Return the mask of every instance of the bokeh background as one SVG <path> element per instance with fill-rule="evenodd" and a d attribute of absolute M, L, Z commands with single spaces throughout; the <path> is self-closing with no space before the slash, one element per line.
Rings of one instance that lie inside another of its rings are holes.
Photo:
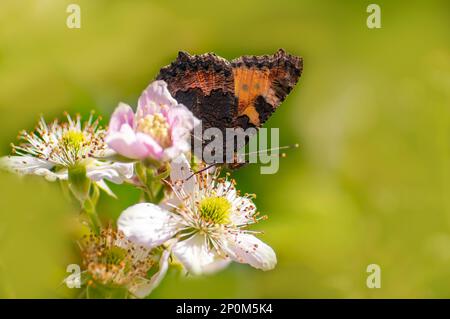
<path fill-rule="evenodd" d="M 219 274 L 198 278 L 187 278 L 172 270 L 152 297 L 287 298 L 349 298 L 450 297 L 450 188 L 449 184 L 450 6 L 448 1 L 374 1 L 381 6 L 382 28 L 370 30 L 366 25 L 368 1 L 219 1 L 207 0 L 195 1 L 167 0 L 152 1 L 74 0 L 1 0 L 0 8 L 0 152 L 7 155 L 19 129 L 32 129 L 40 113 L 50 119 L 62 115 L 63 111 L 87 113 L 93 108 L 107 119 L 120 100 L 135 106 L 139 94 L 155 76 L 160 68 L 174 60 L 179 49 L 198 54 L 211 51 L 229 59 L 245 54 L 268 54 L 281 47 L 304 58 L 304 72 L 298 85 L 265 126 L 280 128 L 281 144 L 299 143 L 301 148 L 289 152 L 276 175 L 260 175 L 258 165 L 244 167 L 234 175 L 242 191 L 256 193 L 259 210 L 270 215 L 269 221 L 257 225 L 266 232 L 263 237 L 278 253 L 278 265 L 274 271 L 262 272 L 237 263 Z M 57 184 L 50 184 L 39 178 L 20 178 L 0 172 L 0 297 L 42 298 L 70 297 L 76 294 L 61 287 L 67 265 L 76 259 L 65 228 L 67 216 L 77 216 L 77 209 L 63 198 Z M 120 199 L 101 198 L 100 209 L 104 219 L 117 217 L 122 210 L 137 200 L 138 194 L 130 188 L 113 186 Z M 381 265 L 382 285 L 380 289 L 367 289 L 366 284 L 366 266 L 373 263 Z M 66 7 L 70 2 L 81 5 L 81 29 L 68 29 Z"/>

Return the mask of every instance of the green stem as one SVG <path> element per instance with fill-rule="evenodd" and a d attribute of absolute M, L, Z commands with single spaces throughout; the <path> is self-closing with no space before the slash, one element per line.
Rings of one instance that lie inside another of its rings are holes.
<path fill-rule="evenodd" d="M 155 202 L 155 196 L 152 189 L 147 186 L 146 190 L 147 196 L 150 202 L 153 202 L 151 203 Z"/>
<path fill-rule="evenodd" d="M 101 222 L 96 211 L 95 206 L 91 199 L 87 199 L 83 204 L 83 209 L 87 216 L 89 220 L 90 225 L 93 232 L 98 235 L 99 234 L 102 227 Z"/>
<path fill-rule="evenodd" d="M 162 200 L 164 188 L 161 180 L 167 178 L 170 172 L 169 168 L 166 164 L 158 169 L 156 166 L 148 165 L 144 162 L 139 162 L 136 166 L 136 174 L 140 182 L 144 197 L 148 201 L 157 204 Z"/>
<path fill-rule="evenodd" d="M 154 195 L 152 190 L 149 186 L 149 184 L 152 184 L 152 173 L 148 174 L 148 169 L 143 162 L 141 162 L 136 165 L 136 170 L 137 176 L 141 184 L 142 190 L 144 194 L 145 199 L 149 201 L 149 202 L 153 202 L 154 200 Z"/>

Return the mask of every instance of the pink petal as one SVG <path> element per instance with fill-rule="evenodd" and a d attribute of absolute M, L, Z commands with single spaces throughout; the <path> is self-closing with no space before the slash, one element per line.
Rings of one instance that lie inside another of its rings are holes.
<path fill-rule="evenodd" d="M 171 95 L 167 88 L 167 83 L 163 81 L 154 81 L 144 90 L 140 97 L 138 101 L 138 107 L 136 113 L 138 117 L 143 117 L 148 114 L 152 114 L 160 111 L 160 106 L 163 105 L 170 107 L 176 106 L 178 103 Z"/>
<path fill-rule="evenodd" d="M 116 108 L 111 117 L 109 125 L 109 132 L 117 132 L 121 130 L 122 125 L 126 124 L 131 127 L 134 127 L 134 113 L 132 109 L 129 105 L 126 104 L 121 102 Z"/>
<path fill-rule="evenodd" d="M 106 137 L 105 140 L 109 147 L 111 148 L 119 154 L 132 159 L 143 159 L 149 156 L 150 153 L 147 146 L 142 142 L 142 138 L 138 138 L 138 137 L 134 131 L 128 124 L 124 124 L 118 132 L 109 133 Z"/>
<path fill-rule="evenodd" d="M 175 107 L 170 108 L 167 115 L 167 119 L 170 127 L 175 128 L 173 127 L 182 128 L 189 131 L 193 129 L 197 125 L 199 124 L 199 120 L 194 116 L 192 112 L 183 105 L 179 104 Z"/>
<path fill-rule="evenodd" d="M 139 132 L 137 132 L 136 135 L 139 142 L 142 146 L 143 144 L 147 151 L 147 156 L 145 157 L 151 157 L 158 160 L 162 158 L 164 151 L 164 149 L 149 135 Z"/>

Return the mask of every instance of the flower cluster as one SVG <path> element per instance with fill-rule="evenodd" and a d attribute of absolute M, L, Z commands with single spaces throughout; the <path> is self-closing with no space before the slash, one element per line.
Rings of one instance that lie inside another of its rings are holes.
<path fill-rule="evenodd" d="M 192 131 L 199 121 L 184 105 L 179 104 L 170 94 L 164 81 L 155 81 L 146 88 L 139 99 L 136 112 L 128 105 L 121 102 L 112 115 L 107 129 L 102 128 L 92 114 L 84 124 L 78 114 L 74 119 L 69 114 L 65 123 L 53 122 L 48 125 L 42 117 L 34 131 L 19 133 L 20 143 L 13 146 L 13 154 L 0 159 L 0 167 L 21 175 L 40 175 L 51 181 L 60 180 L 62 186 L 80 205 L 83 212 L 81 220 L 87 234 L 78 240 L 82 260 L 84 296 L 123 297 L 143 298 L 148 296 L 164 277 L 171 264 L 181 265 L 185 272 L 191 275 L 209 274 L 225 268 L 232 262 L 245 263 L 262 270 L 274 269 L 277 261 L 274 251 L 256 236 L 261 233 L 250 228 L 266 217 L 259 214 L 253 201 L 255 195 L 241 194 L 229 174 L 222 176 L 220 168 L 208 167 L 200 163 L 197 172 L 191 166 L 190 136 Z M 95 209 L 101 189 L 113 196 L 107 182 L 139 188 L 143 194 L 141 202 L 133 205 L 124 210 L 116 222 L 117 228 L 111 226 L 103 227 L 105 222 Z"/>

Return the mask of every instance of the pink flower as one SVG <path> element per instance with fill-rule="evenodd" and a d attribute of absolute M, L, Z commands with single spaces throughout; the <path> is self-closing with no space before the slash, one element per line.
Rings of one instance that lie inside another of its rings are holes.
<path fill-rule="evenodd" d="M 185 152 L 189 151 L 190 147 L 190 132 L 199 121 L 184 105 L 178 103 L 171 95 L 167 88 L 167 83 L 163 81 L 153 81 L 143 92 L 139 99 L 136 114 L 128 104 L 120 103 L 113 113 L 109 125 L 109 129 L 106 141 L 109 146 L 119 154 L 132 159 L 140 159 L 150 158 L 163 161 L 172 159 Z"/>

